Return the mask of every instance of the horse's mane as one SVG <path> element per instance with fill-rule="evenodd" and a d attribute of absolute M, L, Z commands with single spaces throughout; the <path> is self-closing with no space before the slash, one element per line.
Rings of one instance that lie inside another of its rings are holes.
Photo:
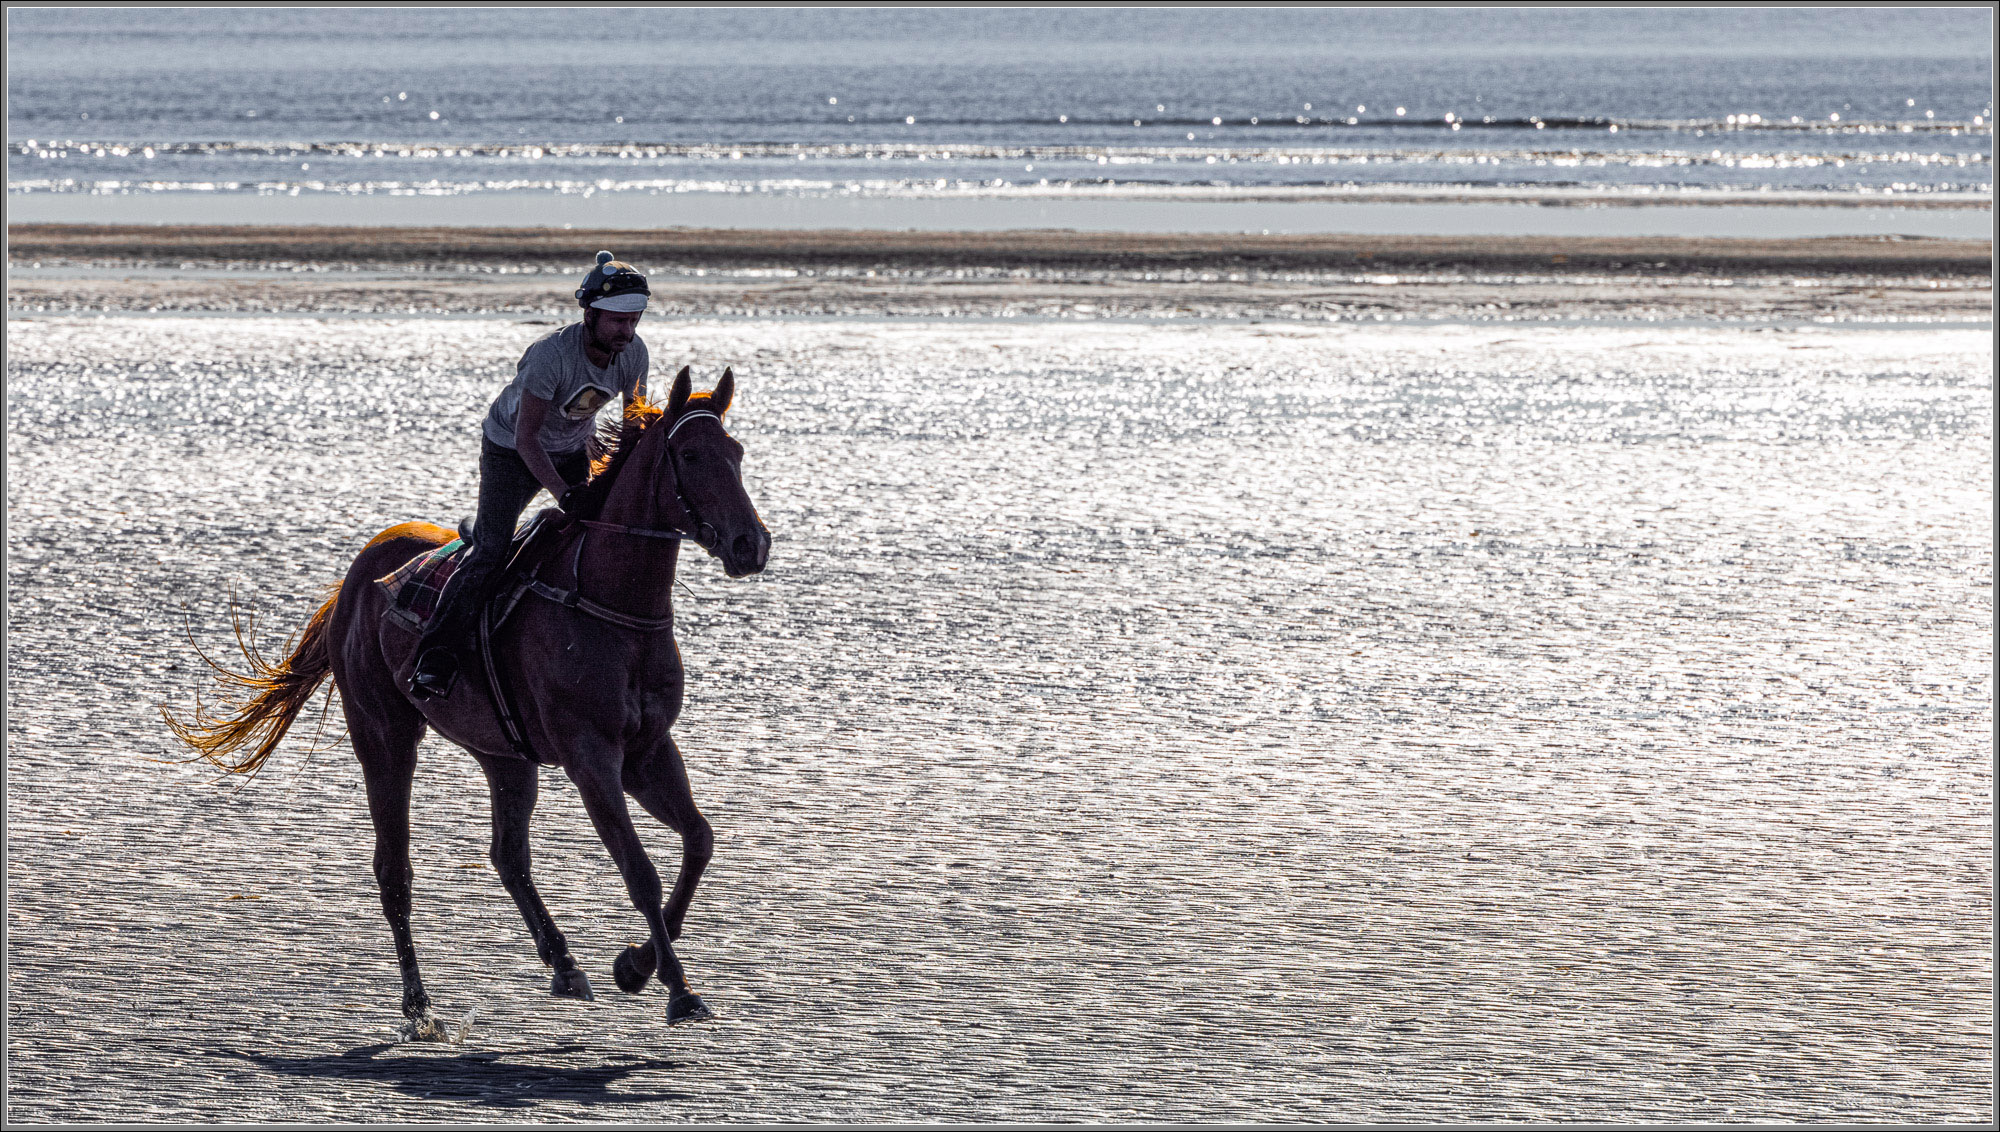
<path fill-rule="evenodd" d="M 586 451 L 590 458 L 590 475 L 578 501 L 577 513 L 584 517 L 595 517 L 600 511 L 622 465 L 637 447 L 637 442 L 646 429 L 665 418 L 665 409 L 640 395 L 628 400 L 619 421 L 600 421 L 597 429 L 587 440 Z M 684 411 L 695 409 L 710 399 L 710 391 L 701 391 L 691 395 Z"/>

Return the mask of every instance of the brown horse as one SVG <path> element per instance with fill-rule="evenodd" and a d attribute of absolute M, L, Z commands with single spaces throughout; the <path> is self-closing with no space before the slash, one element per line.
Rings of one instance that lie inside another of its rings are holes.
<path fill-rule="evenodd" d="M 722 426 L 733 394 L 733 375 L 726 370 L 713 392 L 694 394 L 684 367 L 663 410 L 639 400 L 628 406 L 612 452 L 600 458 L 577 512 L 598 517 L 571 522 L 533 576 L 538 585 L 491 636 L 495 663 L 529 748 L 568 774 L 649 930 L 648 943 L 624 949 L 613 969 L 619 987 L 637 993 L 653 973 L 669 988 L 668 1024 L 712 1016 L 691 988 L 672 948 L 712 849 L 712 830 L 694 803 L 685 766 L 669 732 L 682 707 L 684 670 L 671 629 L 671 596 L 680 539 L 696 540 L 734 578 L 756 573 L 766 565 L 770 539 L 741 483 L 741 447 Z M 251 697 L 222 716 L 197 706 L 191 723 L 167 722 L 202 758 L 235 773 L 253 772 L 265 762 L 325 676 L 332 675 L 363 772 L 376 841 L 374 869 L 402 972 L 403 1012 L 421 1038 L 444 1037 L 421 979 L 410 927 L 413 876 L 409 854 L 409 810 L 418 746 L 427 726 L 470 752 L 488 778 L 492 805 L 491 863 L 523 916 L 558 996 L 589 999 L 592 992 L 531 880 L 527 834 L 538 788 L 537 765 L 519 756 L 501 726 L 480 665 L 468 665 L 448 698 L 414 701 L 405 693 L 418 633 L 390 614 L 391 598 L 373 581 L 454 537 L 441 527 L 415 522 L 394 526 L 372 539 L 301 633 L 289 658 L 273 666 L 245 648 L 250 674 L 221 673 Z M 663 907 L 661 880 L 632 825 L 627 794 L 683 839 L 680 873 Z M 254 742 L 254 751 L 236 762 L 226 757 Z"/>

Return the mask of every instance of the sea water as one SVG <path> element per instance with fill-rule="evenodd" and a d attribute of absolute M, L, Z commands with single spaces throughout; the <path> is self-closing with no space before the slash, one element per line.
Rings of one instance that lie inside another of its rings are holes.
<path fill-rule="evenodd" d="M 1978 9 L 1561 11 L 1541 10 L 421 10 L 15 10 L 8 21 L 8 190 L 17 215 L 42 216 L 48 195 L 307 198 L 360 197 L 384 202 L 407 196 L 867 198 L 1076 198 L 1302 201 L 1485 193 L 1527 203 L 1738 201 L 1746 194 L 1794 203 L 1991 203 L 1991 13 Z"/>

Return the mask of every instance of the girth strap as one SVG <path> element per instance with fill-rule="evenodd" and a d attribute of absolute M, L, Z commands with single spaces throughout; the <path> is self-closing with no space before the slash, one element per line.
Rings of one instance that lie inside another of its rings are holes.
<path fill-rule="evenodd" d="M 671 615 L 656 618 L 632 616 L 591 601 L 574 590 L 563 590 L 533 579 L 526 584 L 527 591 L 564 607 L 576 610 L 603 621 L 623 627 L 641 631 L 655 631 L 670 628 L 674 622 Z"/>
<path fill-rule="evenodd" d="M 544 763 L 528 740 L 521 726 L 495 659 L 492 643 L 492 636 L 495 626 L 491 602 L 482 603 L 479 619 L 479 647 L 496 713 L 511 747 L 517 756 L 535 763 Z"/>

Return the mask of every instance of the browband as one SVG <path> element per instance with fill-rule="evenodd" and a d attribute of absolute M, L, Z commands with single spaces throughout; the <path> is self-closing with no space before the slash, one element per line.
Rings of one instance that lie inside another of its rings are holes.
<path fill-rule="evenodd" d="M 699 417 L 705 417 L 721 421 L 719 415 L 711 411 L 705 410 L 696 410 L 682 414 L 673 424 L 667 435 L 667 439 L 671 440 L 681 427 L 689 421 Z"/>

